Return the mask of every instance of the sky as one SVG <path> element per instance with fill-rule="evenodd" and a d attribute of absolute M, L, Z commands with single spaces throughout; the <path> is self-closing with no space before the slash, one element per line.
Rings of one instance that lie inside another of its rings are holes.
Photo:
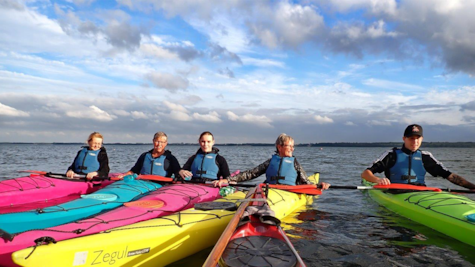
<path fill-rule="evenodd" d="M 105 143 L 118 142 L 122 143 L 151 142 L 155 132 L 162 131 L 168 134 L 169 143 L 196 142 L 201 131 L 212 131 L 217 143 L 272 143 L 281 132 L 291 135 L 297 143 L 342 142 L 400 142 L 406 125 L 417 123 L 424 127 L 424 141 L 475 141 L 475 0 L 419 0 L 415 1 L 371 0 L 306 0 L 302 1 L 234 0 L 179 0 L 169 1 L 135 0 L 99 1 L 95 0 L 39 1 L 0 0 L 0 142 L 84 142 L 92 131 L 103 133 Z"/>

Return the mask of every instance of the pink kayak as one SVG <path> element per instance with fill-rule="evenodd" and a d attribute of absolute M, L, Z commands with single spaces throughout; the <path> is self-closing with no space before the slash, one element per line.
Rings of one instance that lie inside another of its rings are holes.
<path fill-rule="evenodd" d="M 24 211 L 31 209 L 33 203 L 36 208 L 53 205 L 57 204 L 57 199 L 64 199 L 65 202 L 71 200 L 68 196 L 78 197 L 82 194 L 88 194 L 96 191 L 113 182 L 108 180 L 102 181 L 87 181 L 79 179 L 73 179 L 62 177 L 58 175 L 50 177 L 40 174 L 33 173 L 28 176 L 0 181 L 0 213 Z"/>
<path fill-rule="evenodd" d="M 38 230 L 32 230 L 16 235 L 11 242 L 0 238 L 0 262 L 2 266 L 16 266 L 12 261 L 11 254 L 15 251 L 38 244 L 53 242 L 92 234 L 118 227 L 150 219 L 165 216 L 186 209 L 192 208 L 196 203 L 212 201 L 220 197 L 218 188 L 203 185 L 183 184 L 175 184 L 165 186 L 136 201 L 127 203 L 123 206 L 102 214 L 86 219 L 50 228 Z"/>

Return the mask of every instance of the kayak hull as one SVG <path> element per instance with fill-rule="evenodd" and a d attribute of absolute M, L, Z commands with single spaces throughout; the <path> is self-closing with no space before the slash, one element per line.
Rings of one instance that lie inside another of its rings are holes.
<path fill-rule="evenodd" d="M 376 202 L 390 210 L 402 216 L 424 225 L 465 243 L 470 245 L 475 246 L 475 222 L 471 222 L 466 218 L 471 214 L 475 214 L 475 201 L 464 196 L 445 192 L 422 191 L 394 194 L 380 190 L 369 190 L 369 194 Z"/>

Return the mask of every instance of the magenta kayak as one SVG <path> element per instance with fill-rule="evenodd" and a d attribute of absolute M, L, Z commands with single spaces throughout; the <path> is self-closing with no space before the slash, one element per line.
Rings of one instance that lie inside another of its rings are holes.
<path fill-rule="evenodd" d="M 64 179 L 53 178 L 38 174 L 31 174 L 28 176 L 0 181 L 0 210 L 5 208 L 14 209 L 10 212 L 16 212 L 24 210 L 20 206 L 25 205 L 26 209 L 31 209 L 31 206 L 26 207 L 29 204 L 37 203 L 39 207 L 43 204 L 43 207 L 49 203 L 57 203 L 52 200 L 64 198 L 68 201 L 68 196 L 75 195 L 78 197 L 82 194 L 88 194 L 96 191 L 113 182 L 111 181 L 91 182 L 87 182 L 83 180 L 75 179 Z"/>
<path fill-rule="evenodd" d="M 16 266 L 11 259 L 11 255 L 14 251 L 46 242 L 58 241 L 93 234 L 113 228 L 167 215 L 186 209 L 192 208 L 197 203 L 201 202 L 212 201 L 220 197 L 218 188 L 203 185 L 189 184 L 175 184 L 165 186 L 136 201 L 127 203 L 123 206 L 102 214 L 82 220 L 50 228 L 39 230 L 32 230 L 16 235 L 11 242 L 0 238 L 0 262 L 2 266 Z"/>

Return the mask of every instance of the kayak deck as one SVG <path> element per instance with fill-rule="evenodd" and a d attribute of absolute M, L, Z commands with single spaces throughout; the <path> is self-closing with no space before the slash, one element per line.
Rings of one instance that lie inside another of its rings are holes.
<path fill-rule="evenodd" d="M 470 245 L 475 246 L 475 222 L 470 221 L 467 216 L 475 213 L 475 202 L 465 196 L 442 192 L 422 191 L 411 192 L 394 194 L 389 191 L 374 190 L 370 190 L 369 193 L 372 198 L 381 205 L 394 212 L 400 215 L 424 225 Z"/>
<path fill-rule="evenodd" d="M 0 213 L 15 212 L 24 211 L 31 207 L 29 204 L 47 203 L 40 207 L 44 207 L 54 205 L 59 202 L 51 201 L 62 197 L 63 198 L 73 195 L 77 198 L 82 194 L 88 194 L 96 191 L 113 182 L 107 180 L 100 182 L 86 182 L 82 180 L 74 179 L 62 179 L 52 178 L 44 175 L 36 174 L 31 174 L 27 176 L 0 181 Z M 48 203 L 53 203 L 49 205 Z"/>
<path fill-rule="evenodd" d="M 163 266 L 179 260 L 211 246 L 215 243 L 237 209 L 227 210 L 223 209 L 209 210 L 200 210 L 192 208 L 174 214 L 129 225 L 112 229 L 96 234 L 62 241 L 57 243 L 24 249 L 13 253 L 12 257 L 15 263 L 22 266 L 104 266 Z M 213 202 L 230 202 L 234 206 L 239 205 L 246 194 L 240 191 L 231 195 Z"/>
<path fill-rule="evenodd" d="M 255 188 L 255 192 L 252 197 L 255 201 L 249 201 L 246 209 L 240 208 L 214 247 L 203 266 L 207 267 L 224 266 L 278 266 L 282 267 L 293 266 L 305 266 L 305 264 L 280 226 L 280 220 L 304 205 L 312 203 L 314 197 L 278 189 L 263 189 L 264 185 L 260 185 Z M 309 177 L 312 182 L 317 183 L 320 175 L 317 173 Z M 290 186 L 287 190 L 293 190 Z"/>

